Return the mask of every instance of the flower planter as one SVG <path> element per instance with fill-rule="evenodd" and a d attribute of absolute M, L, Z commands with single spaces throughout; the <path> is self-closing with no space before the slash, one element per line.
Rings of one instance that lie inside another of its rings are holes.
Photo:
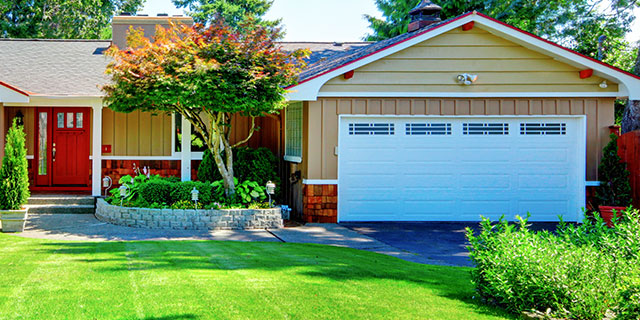
<path fill-rule="evenodd" d="M 23 232 L 24 228 L 26 222 L 28 209 L 24 209 L 22 210 L 0 210 L 0 223 L 2 228 L 2 232 Z"/>
<path fill-rule="evenodd" d="M 599 206 L 599 211 L 602 218 L 609 227 L 613 227 L 612 221 L 614 214 L 613 215 L 613 210 L 617 211 L 616 212 L 616 216 L 621 218 L 623 210 L 626 210 L 626 207 L 608 206 Z"/>

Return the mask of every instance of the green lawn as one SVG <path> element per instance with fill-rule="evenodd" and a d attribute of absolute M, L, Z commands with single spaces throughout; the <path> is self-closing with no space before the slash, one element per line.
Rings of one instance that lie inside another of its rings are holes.
<path fill-rule="evenodd" d="M 0 234 L 0 319 L 230 319 L 347 319 L 354 318 L 379 319 L 503 319 L 512 317 L 497 310 L 477 304 L 472 299 L 473 291 L 469 279 L 469 269 L 421 265 L 369 252 L 317 245 L 196 241 L 174 242 L 67 242 L 27 239 Z"/>

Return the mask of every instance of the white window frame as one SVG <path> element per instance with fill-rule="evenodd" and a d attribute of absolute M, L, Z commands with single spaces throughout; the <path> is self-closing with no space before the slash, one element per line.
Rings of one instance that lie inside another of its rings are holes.
<path fill-rule="evenodd" d="M 176 113 L 172 113 L 171 116 L 171 133 L 172 131 L 171 138 L 171 150 L 172 158 L 177 159 L 181 159 L 182 153 L 182 152 L 175 151 L 176 149 L 176 143 L 175 143 L 177 138 L 176 133 Z M 194 160 L 202 160 L 204 152 L 197 152 L 193 151 L 192 153 L 191 151 L 191 159 Z"/>
<path fill-rule="evenodd" d="M 285 127 L 284 131 L 285 135 L 285 151 L 284 160 L 289 162 L 300 163 L 302 162 L 303 146 L 304 141 L 303 124 L 303 114 L 304 110 L 303 106 L 303 102 L 292 102 L 285 108 Z M 290 134 L 291 129 L 289 124 L 296 120 L 298 127 L 298 131 L 294 134 Z M 297 145 L 291 146 L 292 142 L 290 139 L 294 139 L 298 138 Z M 293 112 L 297 112 L 298 119 L 292 118 L 294 117 Z M 290 149 L 298 148 L 298 150 L 290 150 Z M 297 151 L 294 153 L 291 151 Z"/>

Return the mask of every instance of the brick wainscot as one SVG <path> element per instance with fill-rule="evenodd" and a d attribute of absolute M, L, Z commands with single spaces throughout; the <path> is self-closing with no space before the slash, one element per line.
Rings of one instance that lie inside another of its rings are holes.
<path fill-rule="evenodd" d="M 337 223 L 337 185 L 303 185 L 303 203 L 304 207 L 303 218 L 306 222 L 331 223 Z"/>

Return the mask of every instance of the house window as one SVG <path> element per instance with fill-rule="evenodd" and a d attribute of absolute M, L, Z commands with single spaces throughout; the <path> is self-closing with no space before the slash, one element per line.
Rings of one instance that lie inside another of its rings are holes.
<path fill-rule="evenodd" d="M 174 119 L 174 129 L 175 127 L 174 136 L 174 152 L 181 152 L 182 127 L 182 116 L 179 114 L 175 114 Z M 207 147 L 201 134 L 197 133 L 192 127 L 191 140 L 191 152 L 202 152 L 207 149 Z"/>
<path fill-rule="evenodd" d="M 285 130 L 285 154 L 284 158 L 286 161 L 297 162 L 302 162 L 303 125 L 303 104 L 300 102 L 290 104 L 286 109 Z"/>

